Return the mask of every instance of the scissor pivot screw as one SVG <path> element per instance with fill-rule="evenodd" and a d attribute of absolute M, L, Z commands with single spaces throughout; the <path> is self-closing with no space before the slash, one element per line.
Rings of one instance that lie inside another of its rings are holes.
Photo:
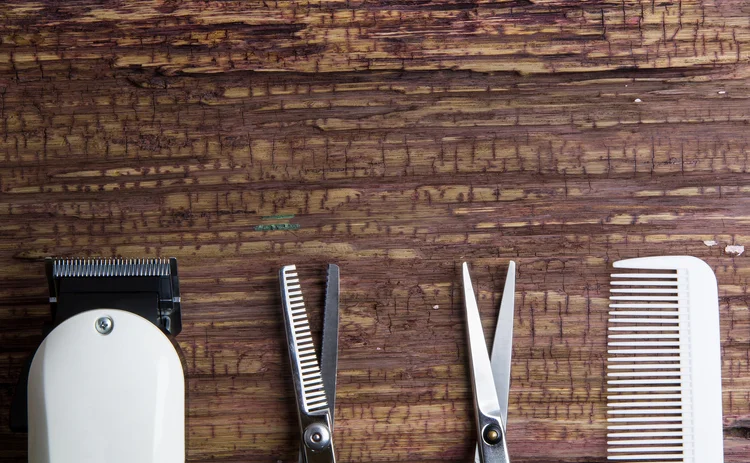
<path fill-rule="evenodd" d="M 315 423 L 310 425 L 305 429 L 303 438 L 306 446 L 312 450 L 322 450 L 326 448 L 330 445 L 331 437 L 328 427 L 319 423 Z"/>
<path fill-rule="evenodd" d="M 496 426 L 493 425 L 486 427 L 483 437 L 487 444 L 491 445 L 495 445 L 501 442 L 502 438 L 502 435 L 499 429 Z"/>

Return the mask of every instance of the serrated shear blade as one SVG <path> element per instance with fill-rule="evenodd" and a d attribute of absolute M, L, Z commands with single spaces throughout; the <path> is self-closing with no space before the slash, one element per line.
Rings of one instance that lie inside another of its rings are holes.
<path fill-rule="evenodd" d="M 339 302 L 340 284 L 339 267 L 334 264 L 329 264 L 328 269 L 323 328 L 321 354 L 321 374 L 330 412 L 331 432 L 333 432 L 334 423 L 337 367 L 338 351 L 339 316 Z"/>

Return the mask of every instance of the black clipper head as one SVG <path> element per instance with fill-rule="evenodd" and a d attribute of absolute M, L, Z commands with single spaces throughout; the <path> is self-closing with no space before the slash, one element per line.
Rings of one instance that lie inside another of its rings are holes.
<path fill-rule="evenodd" d="M 137 314 L 150 321 L 166 333 L 175 336 L 181 331 L 180 293 L 176 259 L 48 259 L 46 261 L 46 270 L 50 293 L 50 301 L 53 318 L 53 328 L 72 316 L 88 310 L 103 308 L 112 308 L 124 310 Z"/>

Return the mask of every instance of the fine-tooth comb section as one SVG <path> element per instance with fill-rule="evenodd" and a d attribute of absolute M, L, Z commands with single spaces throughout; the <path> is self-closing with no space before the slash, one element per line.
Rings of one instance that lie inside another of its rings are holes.
<path fill-rule="evenodd" d="M 722 430 L 718 298 L 715 276 L 709 266 L 697 258 L 684 256 L 668 256 L 632 259 L 615 262 L 614 267 L 633 271 L 612 274 L 608 334 L 608 457 L 609 461 L 661 463 L 723 463 L 723 434 Z"/>
<path fill-rule="evenodd" d="M 54 278 L 71 277 L 108 277 L 131 276 L 169 276 L 171 272 L 170 262 L 168 258 L 137 259 L 103 258 L 95 258 L 91 259 L 54 259 L 53 264 L 53 274 Z"/>
<path fill-rule="evenodd" d="M 292 325 L 293 341 L 298 360 L 296 367 L 298 369 L 301 385 L 304 410 L 309 413 L 328 408 L 328 406 L 317 356 L 314 347 L 299 281 L 295 265 L 282 268 L 282 279 L 285 291 L 284 308 Z"/>

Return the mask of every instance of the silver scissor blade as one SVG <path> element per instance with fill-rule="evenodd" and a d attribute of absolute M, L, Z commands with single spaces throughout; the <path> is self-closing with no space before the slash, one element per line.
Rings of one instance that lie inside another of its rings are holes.
<path fill-rule="evenodd" d="M 329 264 L 328 271 L 322 339 L 321 356 L 321 374 L 324 388 L 330 412 L 331 432 L 333 432 L 335 409 L 336 384 L 338 349 L 339 317 L 339 298 L 340 286 L 339 267 L 334 264 Z"/>
<path fill-rule="evenodd" d="M 504 289 L 501 301 L 497 324 L 495 332 L 490 361 L 503 424 L 507 427 L 507 421 L 512 351 L 515 295 L 515 279 L 516 267 L 515 262 L 510 261 Z"/>
<path fill-rule="evenodd" d="M 282 301 L 290 362 L 298 407 L 301 413 L 310 414 L 328 409 L 327 398 L 321 390 L 322 379 L 317 356 L 313 344 L 307 313 L 305 308 L 298 274 L 295 265 L 282 267 L 280 274 Z"/>
<path fill-rule="evenodd" d="M 487 415 L 499 415 L 499 405 L 488 351 L 475 296 L 467 264 L 463 262 L 463 277 L 464 299 L 466 310 L 467 335 L 469 343 L 469 352 L 472 377 L 472 382 L 477 411 Z"/>

